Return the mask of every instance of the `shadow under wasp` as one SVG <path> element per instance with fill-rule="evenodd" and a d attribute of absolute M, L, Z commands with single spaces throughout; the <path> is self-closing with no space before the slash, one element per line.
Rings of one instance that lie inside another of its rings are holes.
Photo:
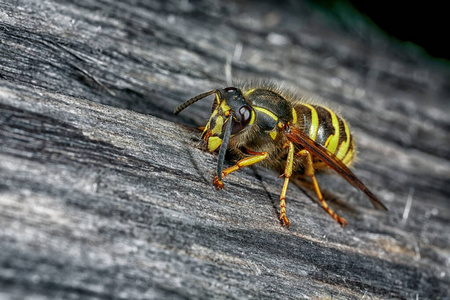
<path fill-rule="evenodd" d="M 311 178 L 315 193 L 323 209 L 334 219 L 343 226 L 347 224 L 346 220 L 335 213 L 324 200 L 315 175 L 316 170 L 332 169 L 354 186 L 366 194 L 375 208 L 384 210 L 388 210 L 367 187 L 359 180 L 349 168 L 354 159 L 355 149 L 353 137 L 345 120 L 325 106 L 305 103 L 301 99 L 297 100 L 272 87 L 255 87 L 243 89 L 232 87 L 221 89 L 215 89 L 196 96 L 184 102 L 175 109 L 174 114 L 178 114 L 187 107 L 204 98 L 214 94 L 215 98 L 213 103 L 211 116 L 202 133 L 202 138 L 206 143 L 208 151 L 213 152 L 219 149 L 217 169 L 217 174 L 212 182 L 217 189 L 224 189 L 223 177 L 244 167 L 259 163 L 264 166 L 282 173 L 284 181 L 280 196 L 280 221 L 282 226 L 289 227 L 289 221 L 286 215 L 286 204 L 285 200 L 289 180 L 294 173 L 300 173 Z M 236 164 L 223 170 L 225 155 L 228 150 L 239 158 Z"/>

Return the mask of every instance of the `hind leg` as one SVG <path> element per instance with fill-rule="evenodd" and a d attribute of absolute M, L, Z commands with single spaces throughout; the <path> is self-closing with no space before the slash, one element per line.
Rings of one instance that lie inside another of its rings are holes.
<path fill-rule="evenodd" d="M 308 150 L 303 149 L 297 153 L 299 155 L 305 157 L 306 161 L 305 168 L 305 175 L 309 176 L 312 180 L 315 192 L 317 196 L 322 208 L 334 219 L 343 226 L 347 226 L 347 221 L 343 218 L 339 216 L 331 209 L 323 198 L 322 194 L 319 187 L 317 180 L 315 176 L 315 171 L 311 154 Z"/>

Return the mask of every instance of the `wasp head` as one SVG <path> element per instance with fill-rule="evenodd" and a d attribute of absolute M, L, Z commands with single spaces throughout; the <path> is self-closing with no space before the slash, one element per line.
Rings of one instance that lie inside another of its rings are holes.
<path fill-rule="evenodd" d="M 254 113 L 251 107 L 245 99 L 240 89 L 229 87 L 224 89 L 216 91 L 210 119 L 203 132 L 202 137 L 207 143 L 208 151 L 213 152 L 226 141 L 228 144 L 228 138 L 225 136 L 232 136 L 242 131 L 247 125 L 251 124 L 254 119 Z"/>
<path fill-rule="evenodd" d="M 210 118 L 202 134 L 202 138 L 206 141 L 207 147 L 210 152 L 215 152 L 220 146 L 217 173 L 220 181 L 222 177 L 222 168 L 225 155 L 229 141 L 232 136 L 241 133 L 249 125 L 253 124 L 255 117 L 255 113 L 250 105 L 246 100 L 240 89 L 233 87 L 229 87 L 223 89 L 210 91 L 199 95 L 184 102 L 175 109 L 174 113 L 177 114 L 194 103 L 210 95 L 215 94 L 215 97 Z"/>

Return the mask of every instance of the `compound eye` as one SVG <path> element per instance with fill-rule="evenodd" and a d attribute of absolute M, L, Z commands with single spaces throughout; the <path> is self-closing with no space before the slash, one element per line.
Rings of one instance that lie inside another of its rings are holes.
<path fill-rule="evenodd" d="M 238 132 L 242 130 L 245 126 L 247 126 L 250 121 L 252 112 L 250 107 L 248 105 L 244 105 L 239 108 L 239 110 L 235 115 L 236 120 L 233 120 L 232 129 L 231 133 L 233 134 Z"/>

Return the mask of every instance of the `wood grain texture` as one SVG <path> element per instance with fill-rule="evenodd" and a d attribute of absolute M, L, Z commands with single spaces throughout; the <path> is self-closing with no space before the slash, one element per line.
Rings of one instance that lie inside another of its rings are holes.
<path fill-rule="evenodd" d="M 380 34 L 357 23 L 340 23 L 329 19 L 306 3 L 191 1 L 41 1 L 23 0 L 0 3 L 0 299 L 410 299 L 450 299 L 450 207 L 449 69 L 408 48 L 397 46 Z M 203 91 L 227 86 L 227 67 L 236 79 L 272 79 L 323 99 L 346 117 L 356 138 L 360 156 L 353 172 L 390 208 L 388 213 L 373 210 L 365 196 L 334 174 L 321 174 L 318 179 L 331 206 L 350 222 L 342 229 L 311 200 L 312 191 L 289 185 L 286 209 L 292 225 L 287 231 L 277 221 L 278 199 L 283 180 L 264 168 L 248 168 L 226 177 L 224 191 L 216 191 L 211 184 L 217 156 L 201 149 L 197 126 L 205 125 L 212 103 L 204 99 L 176 117 L 171 113 L 179 103 Z"/>

